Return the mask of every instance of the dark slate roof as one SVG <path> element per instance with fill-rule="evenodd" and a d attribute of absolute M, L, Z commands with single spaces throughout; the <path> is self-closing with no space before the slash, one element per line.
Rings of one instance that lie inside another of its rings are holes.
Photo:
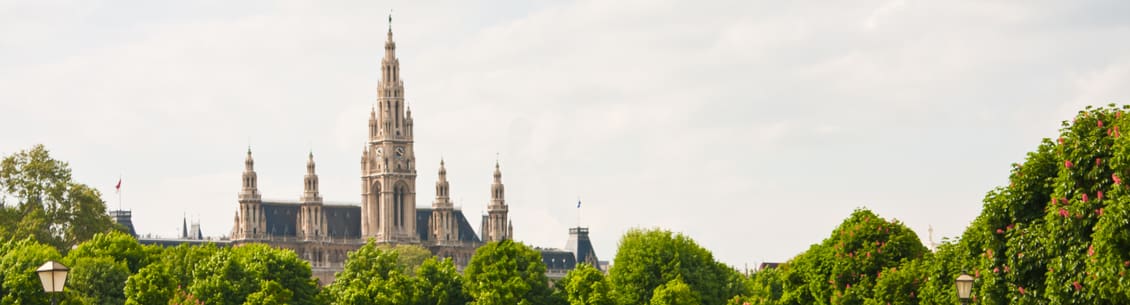
<path fill-rule="evenodd" d="M 323 209 L 326 219 L 326 223 L 329 235 L 334 238 L 360 238 L 361 233 L 360 216 L 360 207 L 348 205 L 324 205 Z"/>
<path fill-rule="evenodd" d="M 540 252 L 542 259 L 548 270 L 570 270 L 576 267 L 577 262 L 572 252 L 558 249 L 536 249 Z"/>
<path fill-rule="evenodd" d="M 296 236 L 297 215 L 300 205 L 296 203 L 272 202 L 262 202 L 262 206 L 265 216 L 266 226 L 266 230 L 269 235 L 276 236 L 287 236 L 291 237 Z"/>
<path fill-rule="evenodd" d="M 429 232 L 431 216 L 433 210 L 430 208 L 425 208 L 417 207 L 416 214 L 416 223 L 417 233 L 421 241 L 432 240 Z M 466 242 L 481 242 L 481 240 L 475 232 L 464 215 L 461 210 L 456 209 L 454 212 L 459 228 L 459 233 L 458 240 Z"/>
<path fill-rule="evenodd" d="M 268 235 L 277 236 L 296 236 L 297 216 L 301 203 L 296 202 L 264 201 L 262 204 L 266 222 Z M 360 238 L 360 206 L 354 205 L 323 205 L 323 211 L 326 217 L 326 223 L 331 237 L 338 238 Z M 454 211 L 459 227 L 459 240 L 469 242 L 480 242 L 480 239 L 471 226 L 461 210 Z M 422 241 L 431 240 L 428 230 L 431 217 L 432 209 L 417 207 L 416 215 L 417 219 L 417 233 Z"/>
<path fill-rule="evenodd" d="M 225 247 L 230 245 L 230 241 L 224 240 L 199 240 L 177 239 L 169 239 L 147 238 L 139 238 L 138 242 L 143 245 L 155 245 L 163 247 L 174 247 L 183 244 L 195 245 L 214 244 L 221 247 Z"/>
<path fill-rule="evenodd" d="M 585 262 L 599 269 L 599 260 L 593 247 L 588 235 L 589 231 L 587 227 L 577 227 L 569 229 L 569 239 L 566 244 L 565 248 L 576 255 L 576 260 L 580 262 Z"/>
<path fill-rule="evenodd" d="M 108 213 L 113 221 L 121 225 L 127 229 L 129 234 L 135 237 L 137 237 L 136 231 L 132 222 L 132 212 L 127 210 L 112 210 L 108 212 Z"/>
<path fill-rule="evenodd" d="M 360 206 L 350 205 L 323 205 L 323 212 L 326 218 L 326 223 L 329 235 L 334 238 L 360 238 Z M 266 222 L 268 235 L 276 236 L 296 236 L 297 216 L 301 203 L 295 202 L 264 201 L 262 204 Z"/>

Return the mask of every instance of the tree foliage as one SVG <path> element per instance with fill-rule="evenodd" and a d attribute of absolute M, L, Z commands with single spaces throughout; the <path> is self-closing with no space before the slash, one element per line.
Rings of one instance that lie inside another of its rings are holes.
<path fill-rule="evenodd" d="M 76 258 L 69 258 L 65 260 L 70 270 L 66 284 L 66 288 L 83 300 L 82 304 L 103 305 L 116 305 L 125 303 L 124 286 L 130 274 L 127 264 L 107 256 L 81 256 Z"/>
<path fill-rule="evenodd" d="M 420 264 L 415 273 L 415 283 L 414 304 L 425 305 L 451 305 L 466 304 L 468 300 L 463 291 L 463 285 L 462 278 L 451 259 L 438 260 L 434 257 L 429 257 Z"/>
<path fill-rule="evenodd" d="M 692 291 L 690 286 L 685 283 L 680 278 L 676 278 L 660 286 L 655 289 L 649 301 L 651 305 L 696 305 L 701 304 L 699 300 L 699 294 Z"/>
<path fill-rule="evenodd" d="M 556 303 L 548 284 L 548 280 L 545 274 L 546 268 L 539 252 L 523 244 L 507 240 L 492 242 L 478 248 L 464 272 L 464 291 L 471 299 L 470 304 L 480 305 L 527 304 L 547 304 Z"/>
<path fill-rule="evenodd" d="M 928 252 L 914 232 L 899 222 L 885 220 L 867 209 L 857 209 L 835 229 L 830 237 L 794 258 L 777 270 L 760 272 L 753 277 L 752 295 L 746 299 L 753 303 L 764 304 L 847 304 L 884 303 L 916 302 L 920 283 L 919 273 L 901 270 L 899 266 L 922 257 Z"/>
<path fill-rule="evenodd" d="M 28 238 L 20 240 L 11 240 L 0 243 L 0 304 L 18 304 L 41 305 L 50 304 L 48 297 L 43 291 L 43 287 L 35 270 L 44 263 L 50 260 L 60 260 L 61 256 L 54 247 L 40 243 L 33 239 Z"/>
<path fill-rule="evenodd" d="M 692 292 L 698 294 L 696 298 L 708 305 L 723 304 L 735 295 L 745 294 L 747 289 L 742 276 L 738 272 L 714 259 L 711 253 L 698 245 L 689 237 L 663 230 L 646 230 L 632 229 L 621 238 L 614 264 L 609 273 L 609 281 L 618 304 L 648 304 L 655 289 L 678 278 L 691 288 Z"/>
<path fill-rule="evenodd" d="M 178 295 L 178 288 L 182 294 L 188 295 L 183 289 L 193 282 L 193 272 L 198 264 L 220 251 L 214 244 L 208 244 L 197 246 L 184 244 L 174 247 L 163 249 L 152 263 L 140 269 L 127 280 L 124 290 L 127 305 L 163 305 Z"/>
<path fill-rule="evenodd" d="M 333 304 L 347 305 L 392 304 L 408 304 L 411 299 L 411 287 L 409 278 L 404 274 L 404 266 L 400 264 L 398 254 L 394 252 L 381 250 L 371 239 L 367 244 L 349 254 L 343 270 L 337 274 L 334 282 L 324 290 Z"/>
<path fill-rule="evenodd" d="M 564 293 L 565 298 L 568 303 L 572 305 L 611 305 L 615 304 L 611 294 L 611 288 L 605 276 L 601 271 L 590 265 L 582 263 L 577 265 L 574 269 L 570 271 L 560 280 L 556 284 Z"/>
<path fill-rule="evenodd" d="M 60 251 L 65 251 L 77 244 L 92 237 L 96 233 L 109 231 L 115 226 L 105 211 L 105 205 L 98 191 L 85 185 L 72 181 L 71 172 L 66 162 L 53 159 L 43 145 L 36 145 L 30 149 L 21 151 L 3 158 L 0 162 L 0 237 L 21 238 L 32 236 L 39 241 L 53 246 Z"/>

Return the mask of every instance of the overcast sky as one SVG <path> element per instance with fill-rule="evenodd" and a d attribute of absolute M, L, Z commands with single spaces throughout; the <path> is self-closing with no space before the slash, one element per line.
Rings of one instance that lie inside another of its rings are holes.
<path fill-rule="evenodd" d="M 300 196 L 307 152 L 315 154 L 322 194 L 328 202 L 360 202 L 360 158 L 376 87 L 389 10 L 416 132 L 418 206 L 431 206 L 439 158 L 446 158 L 452 196 L 476 229 L 486 205 L 496 153 L 500 157 L 516 239 L 541 247 L 564 247 L 568 227 L 578 225 L 577 199 L 583 200 L 580 225 L 589 226 L 600 259 L 612 260 L 620 234 L 633 227 L 660 227 L 687 234 L 727 263 L 740 268 L 763 261 L 784 261 L 825 238 L 854 208 L 865 207 L 909 225 L 925 243 L 932 225 L 935 239 L 957 236 L 979 212 L 986 192 L 1007 182 L 1009 168 L 1086 104 L 1130 103 L 1130 1 L 828 1 L 820 4 L 788 1 L 598 1 L 409 2 L 405 1 L 0 1 L 0 154 L 7 155 L 42 142 L 56 158 L 70 162 L 76 180 L 98 188 L 111 208 L 119 204 L 113 185 L 123 176 L 122 207 L 132 210 L 138 232 L 175 236 L 185 215 L 201 223 L 205 235 L 227 235 L 231 231 L 245 150 L 252 146 L 264 198 L 296 200 Z"/>

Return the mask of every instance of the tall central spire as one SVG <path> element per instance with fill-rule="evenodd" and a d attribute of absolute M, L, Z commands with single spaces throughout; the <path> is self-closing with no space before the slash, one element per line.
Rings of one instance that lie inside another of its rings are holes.
<path fill-rule="evenodd" d="M 403 81 L 400 77 L 399 60 L 396 55 L 396 44 L 393 38 L 390 15 L 390 24 L 385 44 L 385 52 L 380 63 L 381 76 L 377 88 L 378 96 L 374 110 L 370 114 L 368 147 L 362 152 L 362 237 L 373 238 L 380 242 L 413 242 L 417 240 L 415 200 L 416 178 L 413 131 L 413 120 L 405 100 Z"/>

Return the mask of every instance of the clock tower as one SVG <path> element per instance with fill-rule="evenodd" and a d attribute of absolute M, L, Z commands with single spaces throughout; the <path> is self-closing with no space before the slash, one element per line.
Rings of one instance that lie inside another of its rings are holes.
<path fill-rule="evenodd" d="M 373 238 L 380 242 L 419 242 L 416 227 L 416 172 L 413 142 L 413 119 L 404 99 L 403 83 L 399 76 L 399 62 L 395 54 L 395 45 L 390 25 L 385 46 L 385 52 L 381 64 L 381 77 L 377 87 L 378 95 L 377 102 L 371 111 L 368 126 L 368 140 L 362 154 L 362 166 L 361 237 L 366 238 Z"/>

